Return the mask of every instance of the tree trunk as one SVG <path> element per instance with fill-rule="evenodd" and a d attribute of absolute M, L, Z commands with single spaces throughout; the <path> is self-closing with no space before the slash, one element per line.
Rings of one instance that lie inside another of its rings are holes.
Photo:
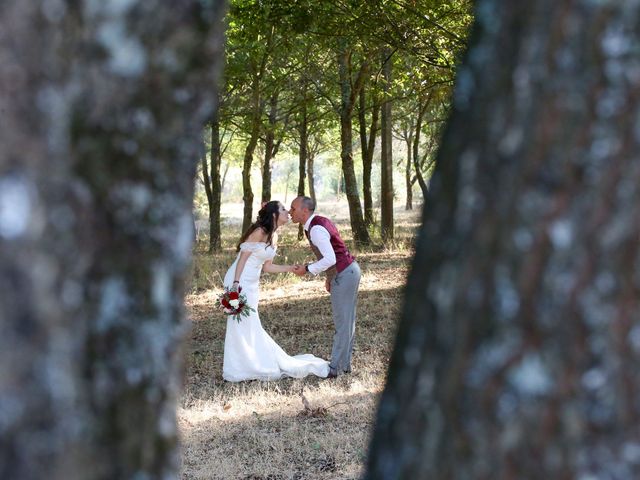
<path fill-rule="evenodd" d="M 290 169 L 287 173 L 287 176 L 285 184 L 285 197 L 284 201 L 285 205 L 287 204 L 289 187 L 289 184 L 292 172 Z"/>
<path fill-rule="evenodd" d="M 262 117 L 264 109 L 264 102 L 262 99 L 261 85 L 271 53 L 274 29 L 272 27 L 268 32 L 265 49 L 258 65 L 252 65 L 252 75 L 251 118 L 251 124 L 249 140 L 245 149 L 243 161 L 242 179 L 243 185 L 243 203 L 244 201 L 242 232 L 246 232 L 253 220 L 253 204 L 254 196 L 251 184 L 251 169 L 253 161 L 253 156 L 258 142 L 262 124 Z"/>
<path fill-rule="evenodd" d="M 268 125 L 265 137 L 265 150 L 262 175 L 262 194 L 261 198 L 262 202 L 267 202 L 271 200 L 271 161 L 275 153 L 275 131 L 277 118 L 278 104 L 278 93 L 276 92 L 271 96 L 268 120 Z"/>
<path fill-rule="evenodd" d="M 405 177 L 406 195 L 406 199 L 405 210 L 412 210 L 413 208 L 412 199 L 413 201 L 412 182 L 412 175 L 411 177 L 412 169 L 412 147 L 413 133 L 412 131 L 408 131 L 405 137 L 405 139 L 407 150 L 407 157 L 405 165 Z"/>
<path fill-rule="evenodd" d="M 94 480 L 124 478 L 177 478 L 179 465 L 175 412 L 180 386 L 180 341 L 184 335 L 183 310 L 184 279 L 193 247 L 192 216 L 193 188 L 204 123 L 210 116 L 222 48 L 223 2 L 139 2 L 101 3 L 63 2 L 46 9 L 41 2 L 3 1 L 0 18 L 1 93 L 2 127 L 0 131 L 0 355 L 0 479 Z M 198 61 L 161 62 L 164 52 L 186 52 Z M 117 38 L 107 35 L 117 26 Z"/>
<path fill-rule="evenodd" d="M 315 203 L 316 201 L 316 196 L 314 182 L 314 165 L 315 155 L 310 151 L 307 157 L 307 174 L 309 190 L 309 194 L 310 198 L 312 198 Z"/>
<path fill-rule="evenodd" d="M 383 60 L 384 62 L 382 70 L 384 79 L 384 89 L 385 99 L 382 105 L 381 118 L 381 234 L 383 242 L 388 242 L 393 240 L 394 236 L 393 213 L 393 199 L 394 195 L 393 182 L 393 161 L 392 154 L 393 150 L 392 139 L 392 102 L 390 99 L 390 92 L 392 76 L 392 60 L 390 57 L 388 49 L 383 50 Z"/>
<path fill-rule="evenodd" d="M 208 208 L 211 218 L 211 213 L 213 198 L 211 183 L 210 173 L 209 168 L 209 163 L 207 159 L 206 144 L 203 138 L 201 152 L 201 170 L 203 183 L 207 199 Z M 195 219 L 194 217 L 194 232 L 196 232 Z M 196 241 L 197 239 L 197 233 L 196 235 Z"/>
<path fill-rule="evenodd" d="M 638 457 L 640 404 L 639 347 L 640 283 L 638 275 L 640 224 L 640 139 L 637 120 L 640 114 L 637 67 L 640 38 L 638 9 L 626 2 L 560 3 L 548 0 L 520 4 L 479 0 L 473 41 L 459 74 L 453 110 L 438 157 L 406 293 L 406 302 L 372 440 L 366 478 L 501 479 L 640 478 Z"/>
<path fill-rule="evenodd" d="M 258 81 L 257 79 L 254 84 L 254 89 L 252 103 L 253 116 L 250 136 L 245 151 L 243 161 L 242 179 L 243 185 L 243 203 L 244 201 L 242 232 L 246 231 L 252 223 L 253 213 L 253 204 L 254 196 L 251 184 L 251 169 L 253 161 L 253 157 L 259 137 L 262 111 Z"/>
<path fill-rule="evenodd" d="M 365 224 L 359 197 L 352 152 L 352 114 L 355 96 L 361 87 L 367 68 L 367 64 L 363 63 L 356 81 L 352 87 L 350 59 L 351 54 L 345 40 L 342 40 L 342 47 L 338 55 L 339 72 L 341 92 L 340 123 L 341 129 L 341 152 L 342 168 L 345 184 L 345 190 L 349 207 L 351 227 L 354 237 L 354 241 L 358 244 L 367 245 L 371 243 L 370 237 Z"/>
<path fill-rule="evenodd" d="M 378 129 L 378 122 L 380 107 L 375 101 L 372 107 L 370 131 L 367 137 L 366 108 L 366 97 L 364 88 L 360 90 L 359 99 L 359 107 L 358 111 L 360 135 L 363 166 L 363 191 L 364 213 L 364 220 L 367 227 L 373 226 L 374 222 L 371 180 L 373 157 L 376 137 Z"/>
<path fill-rule="evenodd" d="M 221 194 L 224 190 L 224 188 L 226 183 L 226 179 L 231 163 L 229 162 L 227 162 L 222 176 L 221 183 Z"/>
<path fill-rule="evenodd" d="M 218 106 L 220 102 L 216 102 L 216 107 L 214 116 L 211 125 L 211 165 L 210 169 L 211 189 L 211 196 L 209 200 L 209 221 L 210 225 L 209 248 L 209 253 L 216 252 L 221 250 L 221 223 L 220 219 L 221 201 L 221 190 L 222 188 L 220 175 L 221 159 L 221 149 L 219 113 Z"/>
<path fill-rule="evenodd" d="M 424 104 L 421 104 L 419 111 L 417 115 L 415 135 L 413 146 L 413 161 L 415 170 L 415 174 L 422 192 L 423 197 L 426 201 L 428 190 L 427 185 L 422 174 L 422 169 L 419 160 L 419 150 L 423 119 L 428 109 L 428 107 L 432 97 L 429 97 Z"/>
<path fill-rule="evenodd" d="M 299 170 L 297 194 L 299 196 L 305 196 L 305 177 L 308 152 L 308 119 L 307 115 L 306 102 L 303 102 L 301 116 L 299 124 L 300 149 L 299 152 Z M 298 240 L 302 240 L 304 237 L 304 232 L 303 225 L 299 223 L 298 234 Z"/>

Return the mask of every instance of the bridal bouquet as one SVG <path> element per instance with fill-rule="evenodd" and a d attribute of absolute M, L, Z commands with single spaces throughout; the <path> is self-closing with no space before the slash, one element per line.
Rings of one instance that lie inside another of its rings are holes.
<path fill-rule="evenodd" d="M 241 293 L 242 289 L 240 286 L 237 291 L 225 287 L 225 291 L 220 295 L 216 301 L 216 306 L 220 309 L 227 315 L 231 315 L 236 321 L 240 322 L 243 317 L 249 316 L 250 312 L 255 310 L 249 306 L 245 295 Z"/>

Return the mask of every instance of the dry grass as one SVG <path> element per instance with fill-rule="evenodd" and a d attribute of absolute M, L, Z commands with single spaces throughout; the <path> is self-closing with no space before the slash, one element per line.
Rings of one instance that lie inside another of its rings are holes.
<path fill-rule="evenodd" d="M 213 307 L 225 271 L 235 255 L 231 237 L 223 239 L 227 249 L 221 254 L 207 255 L 203 244 L 197 249 L 192 278 L 192 292 L 187 298 L 187 306 L 192 322 L 191 338 L 187 346 L 185 387 L 178 414 L 183 447 L 182 479 L 355 479 L 361 475 L 378 397 L 383 387 L 405 281 L 412 252 L 411 247 L 418 220 L 417 211 L 406 213 L 399 207 L 396 211 L 396 246 L 390 249 L 374 248 L 356 253 L 363 272 L 359 296 L 356 347 L 353 360 L 353 372 L 331 381 L 313 377 L 266 382 L 227 383 L 221 377 L 225 320 Z M 289 354 L 312 353 L 325 359 L 330 355 L 333 330 L 330 302 L 322 279 L 264 274 L 261 286 L 260 316 L 263 326 Z M 297 228 L 289 224 L 282 233 L 276 263 L 301 262 L 312 257 L 306 243 L 297 241 Z M 330 212 L 347 239 L 349 230 L 346 206 L 320 204 L 319 212 Z M 237 234 L 239 220 L 231 217 L 227 222 Z"/>

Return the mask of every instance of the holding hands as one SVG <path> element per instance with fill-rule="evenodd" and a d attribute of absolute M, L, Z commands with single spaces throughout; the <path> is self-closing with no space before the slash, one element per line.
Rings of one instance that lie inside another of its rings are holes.
<path fill-rule="evenodd" d="M 290 271 L 294 273 L 299 276 L 304 276 L 308 271 L 305 265 L 304 265 L 297 264 L 292 266 Z M 331 291 L 331 283 L 329 279 L 327 278 L 325 282 L 325 287 L 326 291 L 330 293 Z"/>
<path fill-rule="evenodd" d="M 306 274 L 306 270 L 304 265 L 297 264 L 292 267 L 292 272 L 299 276 L 303 276 Z"/>
<path fill-rule="evenodd" d="M 289 271 L 299 276 L 304 276 L 308 271 L 305 265 L 297 264 L 289 267 Z M 325 283 L 325 287 L 326 291 L 330 293 L 331 291 L 331 284 L 329 279 L 326 279 Z"/>

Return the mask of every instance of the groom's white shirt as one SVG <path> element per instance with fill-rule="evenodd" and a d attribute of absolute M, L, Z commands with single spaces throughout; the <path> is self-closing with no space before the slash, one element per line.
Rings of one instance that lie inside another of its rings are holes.
<path fill-rule="evenodd" d="M 315 276 L 336 264 L 336 260 L 335 253 L 331 245 L 329 232 L 322 225 L 315 225 L 309 230 L 309 225 L 316 214 L 312 214 L 305 223 L 304 228 L 305 231 L 309 231 L 309 234 L 311 241 L 319 250 L 323 258 L 315 262 L 308 265 L 308 271 Z"/>

